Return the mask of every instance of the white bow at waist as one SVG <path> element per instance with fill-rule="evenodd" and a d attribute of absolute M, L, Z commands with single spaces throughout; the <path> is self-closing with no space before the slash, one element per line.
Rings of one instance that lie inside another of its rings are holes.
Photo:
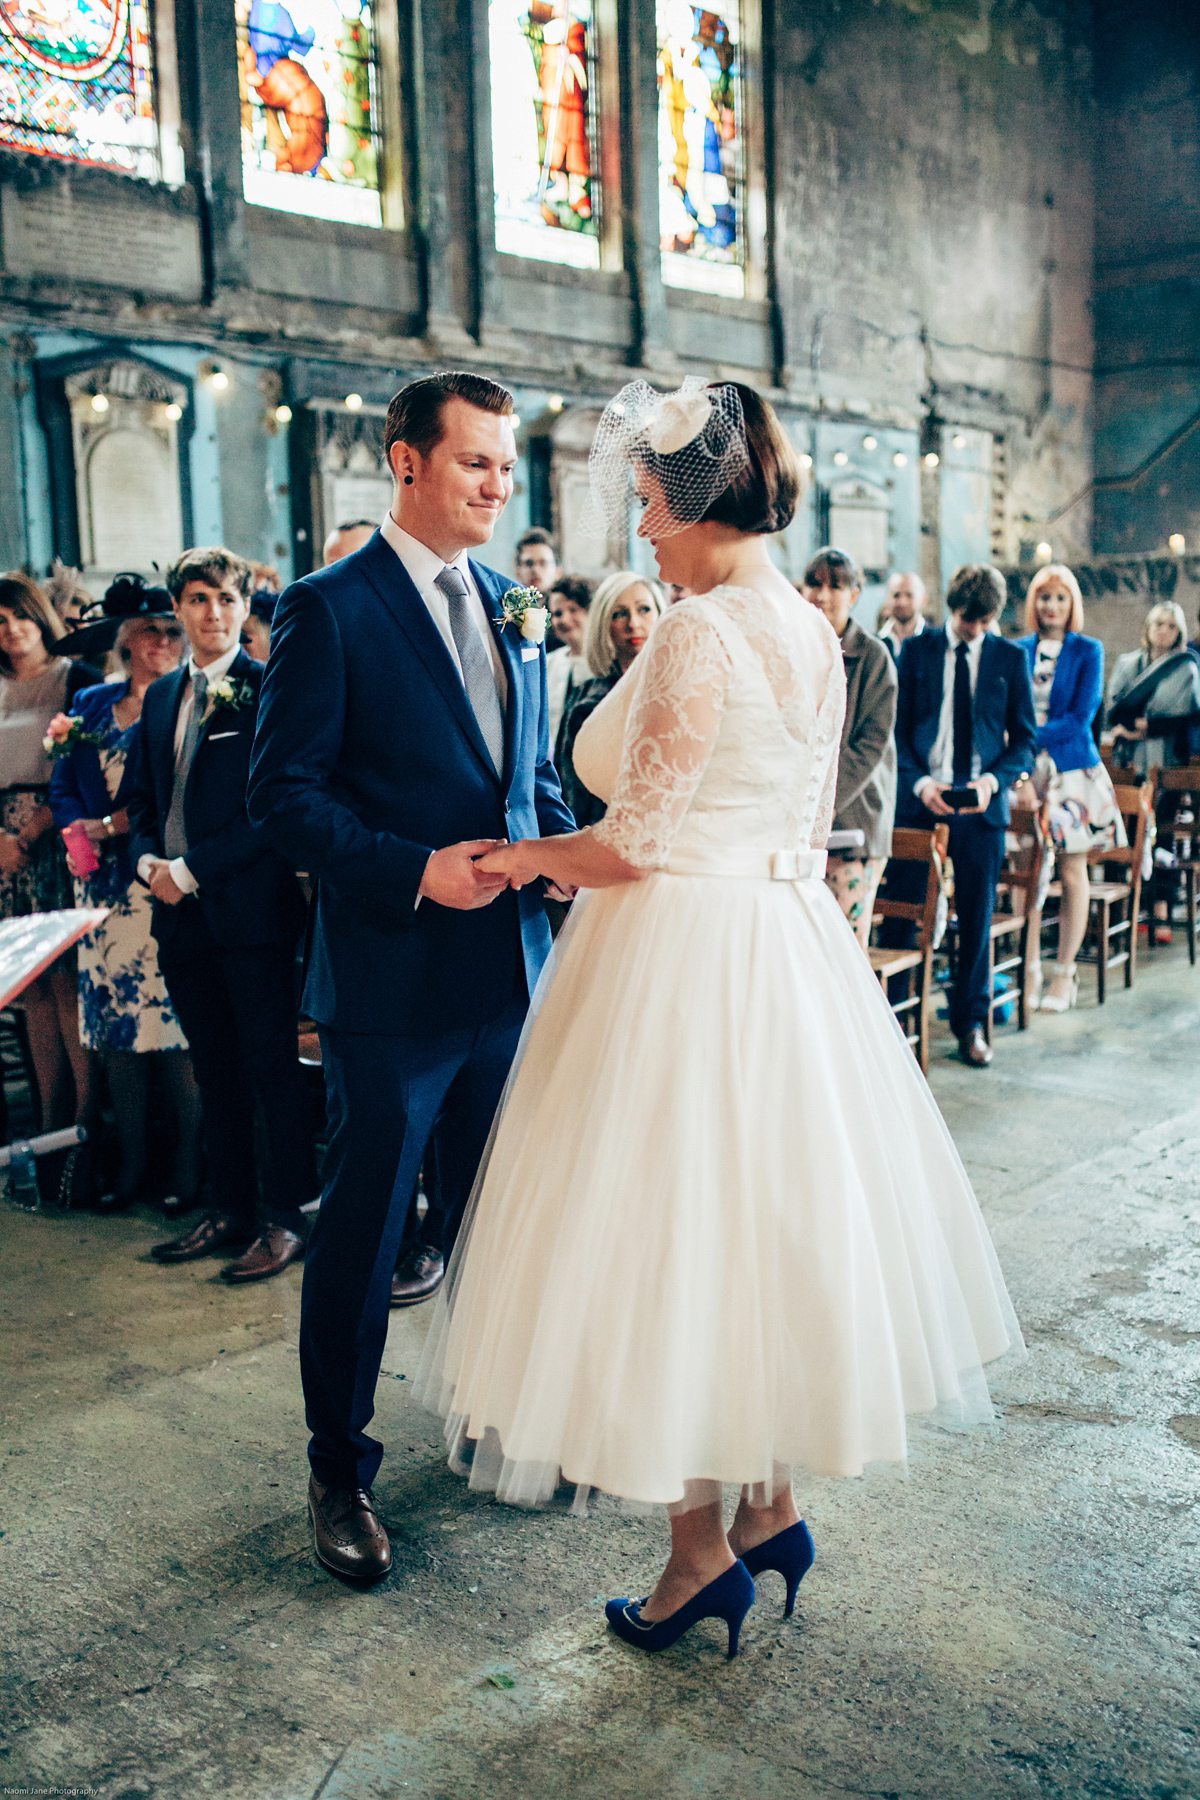
<path fill-rule="evenodd" d="M 664 873 L 682 876 L 701 876 L 798 882 L 824 880 L 828 853 L 823 849 L 795 849 L 770 852 L 763 851 L 697 847 L 681 847 L 673 849 L 662 869 Z"/>

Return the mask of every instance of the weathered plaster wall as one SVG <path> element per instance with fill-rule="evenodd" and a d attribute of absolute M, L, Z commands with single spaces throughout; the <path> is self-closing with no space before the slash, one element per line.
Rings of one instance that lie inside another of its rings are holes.
<path fill-rule="evenodd" d="M 1098 552 L 1154 554 L 1165 549 L 1171 534 L 1182 533 L 1190 550 L 1200 546 L 1200 341 L 1200 12 L 1191 0 L 1100 0 L 1097 10 L 1096 71 L 1098 109 L 1095 309 L 1097 346 L 1095 547 Z"/>
<path fill-rule="evenodd" d="M 1008 450 L 1007 555 L 1015 561 L 1022 541 L 1042 536 L 1042 517 L 1090 477 L 1090 419 L 1092 210 L 1089 8 L 1073 4 L 975 6 L 850 0 L 839 8 L 785 7 L 781 16 L 778 47 L 781 130 L 778 200 L 782 245 L 779 286 L 792 388 L 828 405 L 854 399 L 1003 432 Z M 1073 513 L 1059 546 L 1068 556 L 1089 548 L 1087 509 Z"/>

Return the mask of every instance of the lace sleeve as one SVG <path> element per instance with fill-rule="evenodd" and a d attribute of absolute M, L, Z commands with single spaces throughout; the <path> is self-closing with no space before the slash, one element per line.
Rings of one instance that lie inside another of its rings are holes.
<path fill-rule="evenodd" d="M 642 655 L 645 663 L 638 670 L 639 685 L 630 707 L 616 788 L 606 815 L 594 829 L 594 835 L 634 867 L 651 868 L 663 863 L 712 754 L 725 702 L 732 663 L 716 629 L 698 605 L 685 602 L 672 609 L 661 619 Z"/>

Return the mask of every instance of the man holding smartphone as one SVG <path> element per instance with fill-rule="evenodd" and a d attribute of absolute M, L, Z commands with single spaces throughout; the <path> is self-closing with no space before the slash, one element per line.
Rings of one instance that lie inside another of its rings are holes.
<path fill-rule="evenodd" d="M 990 565 L 968 565 L 955 572 L 946 595 L 947 625 L 907 638 L 900 655 L 896 733 L 899 773 L 896 824 L 930 830 L 940 820 L 948 820 L 959 939 L 956 979 L 950 994 L 950 1021 L 964 1063 L 983 1069 L 993 1060 L 985 1029 L 988 1018 L 988 942 L 1009 814 L 1009 790 L 1027 776 L 1036 754 L 1036 723 L 1027 660 L 1021 650 L 988 630 L 1006 601 L 1003 575 Z M 889 898 L 920 898 L 925 875 L 913 864 L 892 864 L 887 874 Z"/>

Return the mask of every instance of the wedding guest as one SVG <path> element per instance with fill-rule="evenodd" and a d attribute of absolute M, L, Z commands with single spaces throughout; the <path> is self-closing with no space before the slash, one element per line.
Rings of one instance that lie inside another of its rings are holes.
<path fill-rule="evenodd" d="M 368 542 L 376 529 L 375 523 L 364 518 L 335 526 L 326 537 L 323 548 L 322 563 L 327 567 L 351 554 Z"/>
<path fill-rule="evenodd" d="M 834 830 L 861 830 L 865 838 L 861 848 L 831 853 L 825 879 L 864 948 L 868 949 L 875 898 L 889 856 L 896 801 L 896 752 L 894 734 L 898 680 L 892 653 L 850 617 L 861 591 L 861 574 L 853 557 L 831 545 L 817 552 L 806 568 L 799 591 L 825 615 L 840 641 L 846 676 L 846 700 L 837 773 Z"/>
<path fill-rule="evenodd" d="M 189 1260 L 254 1240 L 222 1273 L 234 1283 L 274 1276 L 303 1253 L 300 1207 L 315 1193 L 315 1168 L 296 1039 L 295 952 L 304 912 L 293 869 L 256 833 L 246 810 L 246 790 L 263 669 L 239 647 L 252 584 L 249 564 L 222 547 L 187 550 L 167 573 L 173 608 L 191 647 L 186 663 L 151 686 L 145 697 L 135 753 L 130 802 L 130 861 L 153 897 L 152 929 L 168 994 L 188 1042 L 201 1099 L 212 1208 L 191 1232 L 152 1251 L 163 1263 Z M 261 1108 L 266 1152 L 261 1178 L 266 1222 L 257 1224 L 254 1098 Z"/>
<path fill-rule="evenodd" d="M 584 651 L 590 678 L 578 687 L 561 721 L 556 742 L 555 760 L 565 801 L 580 828 L 595 824 L 604 816 L 605 805 L 583 785 L 574 768 L 573 747 L 580 728 L 641 652 L 665 605 L 662 589 L 657 582 L 625 569 L 603 579 L 596 588 L 588 614 Z"/>
<path fill-rule="evenodd" d="M 1151 769 L 1187 766 L 1190 750 L 1190 732 L 1200 714 L 1200 666 L 1188 651 L 1185 614 L 1176 602 L 1163 602 L 1151 607 L 1144 622 L 1141 649 L 1118 657 L 1111 677 L 1107 721 L 1113 739 L 1115 763 L 1144 779 Z M 1170 907 L 1177 882 L 1177 874 L 1156 864 L 1151 882 L 1155 943 L 1171 943 Z M 1168 790 L 1160 794 L 1155 805 L 1159 836 L 1168 839 L 1179 796 Z"/>
<path fill-rule="evenodd" d="M 989 630 L 1007 600 L 1004 578 L 995 567 L 967 565 L 955 572 L 946 595 L 948 623 L 907 639 L 900 658 L 896 735 L 898 758 L 897 824 L 929 831 L 941 819 L 948 822 L 958 924 L 958 963 L 950 998 L 950 1022 L 963 1061 L 972 1068 L 986 1068 L 993 1058 L 985 1030 L 989 1015 L 988 941 L 1009 816 L 1009 790 L 1029 775 L 1035 756 L 1036 724 L 1028 666 L 1023 651 Z M 887 870 L 888 896 L 907 901 L 924 892 L 925 870 L 914 863 L 899 863 Z M 889 947 L 905 942 L 905 921 L 885 920 L 879 940 Z"/>
<path fill-rule="evenodd" d="M 46 598 L 67 630 L 78 624 L 82 615 L 95 604 L 94 597 L 84 583 L 81 570 L 64 564 L 60 558 L 56 557 L 52 561 L 51 574 L 41 586 Z"/>
<path fill-rule="evenodd" d="M 535 587 L 547 595 L 562 573 L 558 548 L 550 533 L 539 527 L 534 527 L 522 534 L 517 543 L 515 567 L 516 580 L 522 585 Z"/>
<path fill-rule="evenodd" d="M 927 621 L 925 615 L 926 587 L 919 573 L 897 571 L 889 578 L 886 597 L 881 609 L 878 635 L 898 664 L 902 644 L 910 637 L 918 636 L 926 629 Z"/>
<path fill-rule="evenodd" d="M 248 613 L 242 629 L 240 642 L 244 651 L 260 664 L 265 664 L 269 656 L 272 621 L 278 594 L 266 588 L 256 588 L 252 594 Z"/>
<path fill-rule="evenodd" d="M 185 1039 L 161 975 L 151 928 L 151 900 L 146 888 L 134 880 L 128 849 L 131 754 L 145 694 L 153 682 L 177 667 L 185 638 L 165 589 L 143 589 L 144 608 L 134 616 L 109 620 L 108 635 L 126 679 L 80 690 L 71 709 L 82 733 L 56 762 L 48 800 L 59 830 L 81 824 L 98 865 L 85 871 L 67 850 L 79 906 L 109 909 L 107 919 L 78 945 L 79 1031 L 84 1047 L 102 1057 L 121 1156 L 114 1188 L 101 1196 L 96 1209 L 111 1214 L 143 1198 L 148 1159 L 147 1123 L 150 1070 L 155 1058 L 164 1076 L 176 1120 L 175 1153 L 162 1210 L 175 1218 L 194 1204 L 200 1185 L 200 1106 Z M 94 625 L 77 635 L 93 637 Z"/>
<path fill-rule="evenodd" d="M 1047 564 L 1036 573 L 1028 586 L 1025 608 L 1026 635 L 1015 641 L 1026 653 L 1030 669 L 1037 730 L 1037 753 L 1031 779 L 1037 803 L 1048 802 L 1051 835 L 1062 893 L 1058 930 L 1058 955 L 1043 995 L 1040 961 L 1033 965 L 1028 1000 L 1032 1007 L 1053 1013 L 1064 1012 L 1077 1001 L 1078 983 L 1075 960 L 1087 928 L 1089 905 L 1088 852 L 1127 841 L 1110 777 L 1101 759 L 1091 726 L 1102 701 L 1104 652 L 1100 641 L 1083 635 L 1083 600 L 1077 579 L 1066 565 Z"/>
<path fill-rule="evenodd" d="M 61 621 L 36 584 L 22 572 L 13 571 L 0 577 L 0 918 L 71 907 L 74 903 L 70 874 L 47 800 L 53 766 L 44 742 L 53 718 L 70 710 L 77 692 L 102 680 L 98 670 L 63 658 L 57 647 L 65 635 Z M 79 1039 L 75 958 L 71 953 L 61 957 L 20 995 L 37 1084 L 40 1127 L 49 1130 L 70 1120 L 87 1121 L 92 1100 L 89 1058 Z M 70 1100 L 68 1075 L 74 1082 L 74 1099 Z"/>
<path fill-rule="evenodd" d="M 588 612 L 591 604 L 594 584 L 584 578 L 567 576 L 558 578 L 547 595 L 551 625 L 560 646 L 548 652 L 546 663 L 548 698 L 548 717 L 551 742 L 556 741 L 560 723 L 570 695 L 581 687 L 588 678 L 588 669 L 584 649 Z"/>

